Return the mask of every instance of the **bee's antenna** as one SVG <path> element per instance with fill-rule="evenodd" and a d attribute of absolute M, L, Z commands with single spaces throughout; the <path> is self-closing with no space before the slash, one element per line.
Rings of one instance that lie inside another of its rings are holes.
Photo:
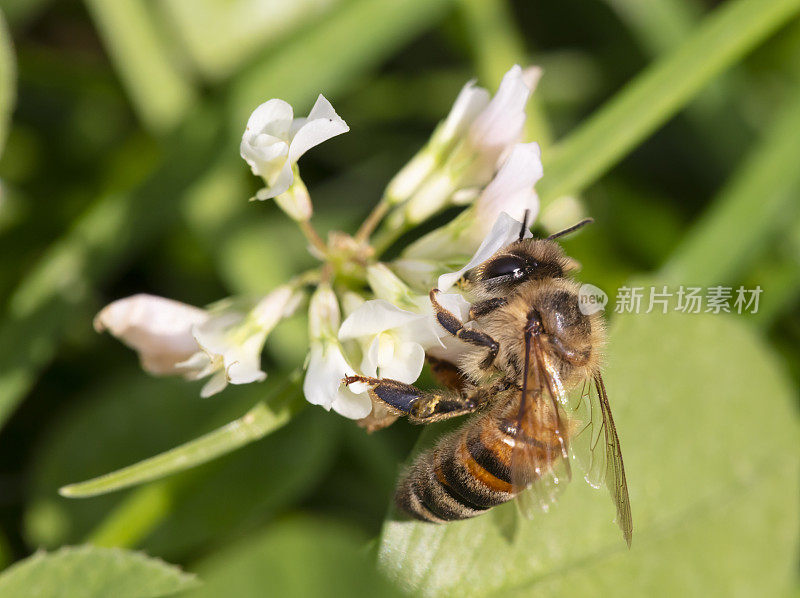
<path fill-rule="evenodd" d="M 594 222 L 593 218 L 587 218 L 583 220 L 572 226 L 551 235 L 547 237 L 547 240 L 552 240 L 563 236 L 571 233 L 581 228 L 586 225 L 590 224 Z"/>
<path fill-rule="evenodd" d="M 523 240 L 525 232 L 528 228 L 528 221 L 530 214 L 530 210 L 526 209 L 524 213 L 520 231 L 519 236 L 519 241 Z"/>

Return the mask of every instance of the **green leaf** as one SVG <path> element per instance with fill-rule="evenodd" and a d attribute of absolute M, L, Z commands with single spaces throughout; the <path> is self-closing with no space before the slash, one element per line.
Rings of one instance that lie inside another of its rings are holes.
<path fill-rule="evenodd" d="M 677 112 L 711 80 L 764 40 L 800 10 L 800 0 L 735 0 L 723 4 L 704 20 L 684 43 L 654 63 L 564 140 L 543 156 L 545 177 L 536 187 L 544 203 L 562 196 L 579 192 L 595 180 Z"/>
<path fill-rule="evenodd" d="M 605 378 L 620 437 L 629 483 L 634 526 L 633 547 L 628 551 L 613 520 L 613 506 L 603 491 L 595 491 L 578 478 L 569 485 L 555 510 L 532 521 L 521 521 L 513 534 L 502 520 L 515 505 L 503 505 L 487 516 L 440 526 L 390 519 L 385 523 L 379 553 L 381 567 L 401 585 L 428 596 L 483 596 L 509 592 L 536 596 L 605 595 L 639 596 L 781 595 L 793 584 L 797 533 L 798 431 L 792 387 L 767 346 L 750 328 L 723 315 L 653 314 L 618 317 L 611 330 Z"/>
<path fill-rule="evenodd" d="M 363 548 L 366 539 L 358 532 L 339 523 L 323 519 L 303 517 L 293 517 L 271 526 L 257 535 L 217 553 L 199 564 L 197 568 L 198 575 L 203 579 L 203 585 L 185 598 L 217 598 L 221 596 L 233 596 L 237 598 L 260 598 L 264 596 L 301 596 L 305 598 L 339 596 L 398 596 L 399 592 L 386 582 L 376 571 Z"/>
<path fill-rule="evenodd" d="M 59 492 L 64 497 L 87 497 L 110 492 L 162 478 L 169 475 L 192 468 L 226 454 L 263 437 L 286 423 L 298 409 L 302 408 L 305 404 L 293 396 L 294 401 L 282 403 L 271 408 L 260 402 L 243 416 L 214 431 L 203 436 L 155 456 L 118 470 L 86 481 L 62 487 Z"/>
<path fill-rule="evenodd" d="M 12 597 L 34 596 L 41 598 L 144 598 L 166 596 L 195 587 L 197 583 L 195 576 L 182 572 L 179 568 L 140 553 L 88 546 L 63 548 L 53 553 L 39 552 L 7 569 L 0 577 L 0 595 Z"/>

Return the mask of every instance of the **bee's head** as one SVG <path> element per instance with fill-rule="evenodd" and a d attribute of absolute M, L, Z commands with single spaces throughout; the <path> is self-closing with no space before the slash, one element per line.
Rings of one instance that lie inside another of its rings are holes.
<path fill-rule="evenodd" d="M 512 293 L 525 282 L 553 278 L 562 278 L 567 274 L 579 268 L 579 264 L 567 256 L 555 239 L 575 230 L 591 222 L 590 218 L 571 227 L 544 239 L 522 238 L 525 228 L 521 230 L 520 239 L 501 249 L 483 263 L 469 271 L 465 277 L 467 285 L 479 291 L 494 295 Z"/>

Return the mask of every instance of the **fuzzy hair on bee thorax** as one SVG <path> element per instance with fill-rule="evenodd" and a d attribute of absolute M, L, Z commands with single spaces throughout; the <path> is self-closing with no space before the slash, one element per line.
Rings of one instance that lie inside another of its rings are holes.
<path fill-rule="evenodd" d="M 599 314 L 583 314 L 579 306 L 579 284 L 567 275 L 577 267 L 575 261 L 568 257 L 557 243 L 546 240 L 526 239 L 507 246 L 468 274 L 469 290 L 481 300 L 499 298 L 507 300 L 504 305 L 476 318 L 472 325 L 497 341 L 500 350 L 491 369 L 487 370 L 480 365 L 486 353 L 478 349 L 468 351 L 459 365 L 466 376 L 478 383 L 498 374 L 516 385 L 521 386 L 525 347 L 525 330 L 532 312 L 539 313 L 543 328 L 541 339 L 546 351 L 557 367 L 563 384 L 569 389 L 590 378 L 599 369 L 606 336 L 603 320 Z"/>

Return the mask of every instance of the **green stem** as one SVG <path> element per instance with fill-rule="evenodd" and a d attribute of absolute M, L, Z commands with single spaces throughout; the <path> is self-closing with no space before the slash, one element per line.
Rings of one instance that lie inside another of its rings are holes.
<path fill-rule="evenodd" d="M 134 490 L 101 521 L 87 536 L 86 541 L 93 544 L 108 546 L 130 547 L 138 545 L 166 519 L 181 502 L 184 496 L 209 474 L 206 468 L 195 468 L 167 478 L 149 483 Z M 272 433 L 287 423 L 294 415 L 308 405 L 299 393 L 300 373 L 295 371 L 288 380 L 277 387 L 266 401 L 273 418 L 273 428 L 267 432 Z M 254 409 L 261 409 L 264 403 L 259 403 Z"/>
<path fill-rule="evenodd" d="M 358 242 L 363 243 L 367 241 L 377 226 L 389 211 L 391 204 L 388 197 L 384 196 L 376 205 L 359 228 L 354 238 Z"/>

